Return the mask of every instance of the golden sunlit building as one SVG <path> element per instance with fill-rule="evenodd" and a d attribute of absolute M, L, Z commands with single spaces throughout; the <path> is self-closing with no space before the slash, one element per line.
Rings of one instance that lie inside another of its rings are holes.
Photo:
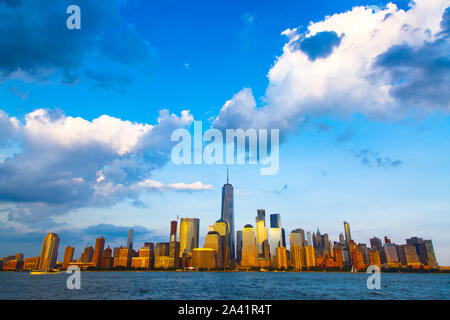
<path fill-rule="evenodd" d="M 301 270 L 304 265 L 304 248 L 298 245 L 292 245 L 290 249 L 290 259 L 291 265 L 294 270 Z"/>
<path fill-rule="evenodd" d="M 29 270 L 29 271 L 38 269 L 39 263 L 39 261 L 40 257 L 29 257 L 31 258 L 26 258 L 24 261 L 23 270 Z"/>
<path fill-rule="evenodd" d="M 199 248 L 199 219 L 195 218 L 181 218 L 179 229 L 180 254 L 180 257 L 189 253 L 195 248 Z"/>
<path fill-rule="evenodd" d="M 257 251 L 255 235 L 255 231 L 252 225 L 248 224 L 243 227 L 242 233 L 242 252 L 241 267 L 257 267 L 259 266 L 257 258 Z"/>
<path fill-rule="evenodd" d="M 370 262 L 371 265 L 381 266 L 381 264 L 380 255 L 378 250 L 369 250 Z"/>
<path fill-rule="evenodd" d="M 44 270 L 54 269 L 56 265 L 57 258 L 60 239 L 58 235 L 53 233 L 49 233 L 44 239 L 42 247 L 41 252 L 39 263 L 39 269 Z"/>
<path fill-rule="evenodd" d="M 304 263 L 307 268 L 316 266 L 315 253 L 314 247 L 312 246 L 306 246 L 305 248 L 304 246 L 304 251 L 302 250 L 304 253 Z"/>
<path fill-rule="evenodd" d="M 64 257 L 62 266 L 65 270 L 69 265 L 69 263 L 72 262 L 75 249 L 74 247 L 68 246 L 65 249 Z"/>
<path fill-rule="evenodd" d="M 216 250 L 215 250 L 211 248 L 194 248 L 192 253 L 192 257 L 191 266 L 198 269 L 216 269 L 217 267 L 217 261 Z"/>
<path fill-rule="evenodd" d="M 114 257 L 113 267 L 119 267 L 130 268 L 131 266 L 132 250 L 128 248 L 120 248 L 119 255 L 118 257 Z"/>
<path fill-rule="evenodd" d="M 209 231 L 205 238 L 205 242 L 204 243 L 203 248 L 210 248 L 215 250 L 218 262 L 217 260 L 217 267 L 220 268 L 220 269 L 224 267 L 223 254 L 222 239 L 218 232 L 214 231 Z"/>
<path fill-rule="evenodd" d="M 100 267 L 104 249 L 105 242 L 105 238 L 104 237 L 100 237 L 96 239 L 95 249 L 93 253 L 92 262 L 92 266 L 98 268 Z"/>
<path fill-rule="evenodd" d="M 112 251 L 110 247 L 108 246 L 103 252 L 103 254 L 101 260 L 100 268 L 103 269 L 111 269 L 113 266 L 113 262 Z"/>
<path fill-rule="evenodd" d="M 221 241 L 222 252 L 218 258 L 219 262 L 218 260 L 219 265 L 221 265 L 225 268 L 230 266 L 230 251 L 229 247 L 230 241 L 230 231 L 228 223 L 224 220 L 220 219 L 215 222 L 215 223 L 213 227 L 213 231 L 215 231 L 220 235 Z"/>
<path fill-rule="evenodd" d="M 280 246 L 276 248 L 276 268 L 279 269 L 287 269 L 287 257 L 286 248 L 281 246 Z"/>

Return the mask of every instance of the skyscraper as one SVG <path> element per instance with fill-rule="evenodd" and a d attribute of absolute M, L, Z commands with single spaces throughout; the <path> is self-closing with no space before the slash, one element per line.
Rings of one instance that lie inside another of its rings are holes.
<path fill-rule="evenodd" d="M 177 222 L 178 221 L 175 220 L 171 221 L 170 232 L 170 241 L 176 241 L 177 229 Z"/>
<path fill-rule="evenodd" d="M 68 246 L 65 248 L 65 252 L 63 262 L 63 268 L 67 268 L 68 267 L 70 262 L 72 262 L 73 258 L 73 256 L 75 248 L 70 246 Z"/>
<path fill-rule="evenodd" d="M 248 267 L 258 267 L 257 256 L 257 251 L 256 242 L 255 231 L 252 225 L 248 224 L 243 227 L 242 233 L 242 255 L 241 266 Z"/>
<path fill-rule="evenodd" d="M 222 263 L 223 267 L 227 267 L 231 264 L 230 257 L 230 253 L 229 246 L 230 242 L 229 239 L 230 235 L 228 223 L 224 220 L 222 219 L 218 219 L 213 226 L 213 231 L 217 232 L 219 234 L 222 248 L 222 251 L 220 252 L 220 256 L 217 257 L 218 261 L 222 261 Z"/>
<path fill-rule="evenodd" d="M 227 170 L 227 183 L 223 186 L 222 191 L 222 202 L 221 219 L 225 220 L 228 223 L 230 231 L 229 244 L 229 253 L 231 260 L 235 260 L 235 237 L 234 210 L 233 187 L 229 182 L 228 169 Z"/>
<path fill-rule="evenodd" d="M 185 254 L 191 253 L 193 249 L 199 247 L 199 219 L 195 218 L 181 218 L 180 223 L 179 230 L 180 252 L 180 258 Z"/>
<path fill-rule="evenodd" d="M 240 263 L 242 258 L 242 230 L 238 230 L 236 234 L 236 259 L 238 263 Z"/>
<path fill-rule="evenodd" d="M 349 243 L 352 239 L 351 238 L 350 227 L 348 222 L 344 221 L 344 227 L 345 237 L 345 241 L 348 248 Z"/>
<path fill-rule="evenodd" d="M 438 265 L 435 255 L 433 246 L 432 241 L 433 240 L 424 240 L 424 247 L 427 261 L 427 265 L 428 264 L 432 266 L 437 267 Z"/>
<path fill-rule="evenodd" d="M 43 270 L 47 270 L 55 268 L 58 253 L 59 243 L 60 239 L 58 235 L 53 233 L 50 233 L 44 238 L 39 262 L 39 266 L 38 268 Z"/>
<path fill-rule="evenodd" d="M 127 248 L 131 251 L 133 247 L 133 231 L 135 230 L 131 229 L 130 229 L 128 233 L 127 246 Z"/>
<path fill-rule="evenodd" d="M 271 214 L 270 217 L 270 249 L 272 261 L 276 257 L 277 247 L 282 246 L 282 234 L 280 220 L 280 214 Z"/>
<path fill-rule="evenodd" d="M 99 268 L 101 265 L 101 259 L 102 259 L 105 242 L 105 238 L 104 237 L 100 237 L 96 239 L 95 249 L 93 254 L 92 263 L 93 266 Z"/>
<path fill-rule="evenodd" d="M 269 247 L 268 242 L 268 231 L 265 224 L 265 210 L 261 209 L 257 209 L 256 224 L 256 240 L 258 251 L 258 257 L 265 258 L 269 258 L 269 252 L 267 252 Z"/>

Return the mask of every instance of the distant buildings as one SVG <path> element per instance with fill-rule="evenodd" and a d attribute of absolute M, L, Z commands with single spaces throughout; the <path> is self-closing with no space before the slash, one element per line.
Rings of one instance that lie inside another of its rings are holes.
<path fill-rule="evenodd" d="M 376 265 L 384 269 L 435 269 L 439 267 L 434 251 L 432 241 L 416 237 L 406 238 L 406 244 L 395 244 L 385 235 L 384 242 L 378 237 L 370 237 L 370 250 L 365 243 L 355 243 L 351 236 L 349 223 L 344 220 L 344 233 L 338 234 L 338 241 L 332 241 L 327 233 L 321 233 L 318 227 L 316 233 L 299 228 L 290 231 L 287 244 L 285 229 L 281 227 L 281 216 L 278 212 L 269 215 L 270 229 L 266 228 L 266 212 L 263 208 L 256 211 L 255 226 L 247 224 L 235 233 L 234 226 L 234 213 L 233 187 L 229 182 L 227 172 L 227 182 L 222 189 L 222 198 L 221 217 L 214 224 L 209 225 L 202 249 L 199 245 L 199 230 L 200 220 L 196 218 L 181 218 L 178 226 L 178 219 L 170 222 L 169 242 L 146 242 L 137 253 L 133 248 L 133 228 L 128 231 L 126 246 L 105 249 L 105 238 L 101 236 L 96 239 L 95 247 L 87 246 L 76 261 L 73 257 L 75 248 L 71 246 L 66 246 L 62 264 L 57 261 L 58 249 L 60 240 L 58 235 L 50 233 L 44 238 L 40 257 L 25 258 L 21 253 L 0 259 L 0 270 L 18 271 L 23 270 L 66 268 L 74 264 L 82 269 L 115 269 L 119 270 L 136 269 L 148 270 L 153 269 L 171 269 L 182 270 L 203 269 L 208 270 L 217 269 L 221 270 L 230 269 L 270 269 L 304 271 L 308 270 L 353 271 L 364 271 L 370 265 Z M 177 242 L 177 225 L 179 230 Z"/>

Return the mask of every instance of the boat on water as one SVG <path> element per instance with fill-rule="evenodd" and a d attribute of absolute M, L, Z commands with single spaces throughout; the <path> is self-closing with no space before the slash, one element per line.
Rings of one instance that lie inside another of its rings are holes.
<path fill-rule="evenodd" d="M 46 270 L 32 270 L 30 273 L 30 275 L 35 275 L 52 274 L 59 274 L 60 272 L 60 270 L 56 269 L 50 269 Z"/>

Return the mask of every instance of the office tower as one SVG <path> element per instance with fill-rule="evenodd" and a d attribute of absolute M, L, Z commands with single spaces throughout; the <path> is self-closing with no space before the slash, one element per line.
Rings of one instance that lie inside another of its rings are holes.
<path fill-rule="evenodd" d="M 270 257 L 268 237 L 268 231 L 265 224 L 265 210 L 261 209 L 257 209 L 256 224 L 256 239 L 258 251 L 258 257 L 261 258 L 268 258 Z"/>
<path fill-rule="evenodd" d="M 276 248 L 276 265 L 277 269 L 282 269 L 286 270 L 287 268 L 287 256 L 286 247 L 282 246 L 280 246 Z"/>
<path fill-rule="evenodd" d="M 180 242 L 178 241 L 171 241 L 170 244 L 170 259 L 171 257 L 170 264 L 171 264 L 170 267 L 175 268 L 179 268 L 180 266 Z"/>
<path fill-rule="evenodd" d="M 280 218 L 280 214 L 271 214 L 270 217 L 270 251 L 272 256 L 272 260 L 275 258 L 276 254 L 276 248 L 282 245 L 282 235 Z"/>
<path fill-rule="evenodd" d="M 419 262 L 423 264 L 426 264 L 426 258 L 425 251 L 424 242 L 422 238 L 413 237 L 405 240 L 408 245 L 413 245 L 416 249 L 417 255 L 419 259 Z"/>
<path fill-rule="evenodd" d="M 176 241 L 177 231 L 177 222 L 178 221 L 175 220 L 171 221 L 170 232 L 170 241 Z"/>
<path fill-rule="evenodd" d="M 101 260 L 100 268 L 105 269 L 111 269 L 113 266 L 113 262 L 112 251 L 110 247 L 108 246 L 103 252 Z"/>
<path fill-rule="evenodd" d="M 383 249 L 384 252 L 383 255 L 385 257 L 386 263 L 390 266 L 395 266 L 399 263 L 399 259 L 397 250 L 397 246 L 394 244 L 389 243 L 385 243 L 385 245 Z"/>
<path fill-rule="evenodd" d="M 194 248 L 192 252 L 192 261 L 191 263 L 192 267 L 199 269 L 216 269 L 217 267 L 217 259 L 216 252 L 214 249 L 210 248 Z"/>
<path fill-rule="evenodd" d="M 292 249 L 293 246 L 296 246 L 303 247 L 304 241 L 304 240 L 303 236 L 301 232 L 303 230 L 299 229 L 296 229 L 291 232 L 289 237 L 290 241 L 290 248 Z"/>
<path fill-rule="evenodd" d="M 312 240 L 311 233 L 310 231 L 307 231 L 307 246 L 313 246 Z"/>
<path fill-rule="evenodd" d="M 424 240 L 424 246 L 427 264 L 433 266 L 433 267 L 437 267 L 438 265 L 435 255 L 433 246 L 432 241 L 433 240 Z"/>
<path fill-rule="evenodd" d="M 281 230 L 281 246 L 286 248 L 286 241 L 285 230 L 283 227 Z"/>
<path fill-rule="evenodd" d="M 357 246 L 353 240 L 350 240 L 349 245 L 349 250 L 350 256 L 352 263 L 353 266 L 356 271 L 362 270 L 366 268 L 366 266 L 364 262 L 364 259 L 363 254 L 361 250 L 359 250 Z"/>
<path fill-rule="evenodd" d="M 44 238 L 41 252 L 39 264 L 39 269 L 45 270 L 54 269 L 56 265 L 57 258 L 60 239 L 58 235 L 53 233 L 50 233 Z"/>
<path fill-rule="evenodd" d="M 215 250 L 216 252 L 217 262 L 217 266 L 218 268 L 222 268 L 224 267 L 224 263 L 223 258 L 224 260 L 223 249 L 223 244 L 222 239 L 220 235 L 217 231 L 209 231 L 205 238 L 205 242 L 204 243 L 203 248 L 210 248 Z"/>
<path fill-rule="evenodd" d="M 229 184 L 228 169 L 227 170 L 227 183 L 223 186 L 222 191 L 222 202 L 221 215 L 221 219 L 225 220 L 228 223 L 230 236 L 229 237 L 229 242 L 228 247 L 230 260 L 235 261 L 235 235 L 234 212 L 233 185 Z"/>
<path fill-rule="evenodd" d="M 334 254 L 334 258 L 338 267 L 342 269 L 344 265 L 343 247 L 343 244 L 334 242 L 336 243 L 333 249 Z"/>
<path fill-rule="evenodd" d="M 346 245 L 348 246 L 349 242 L 352 240 L 351 237 L 350 227 L 348 222 L 344 221 L 344 225 L 345 241 Z"/>
<path fill-rule="evenodd" d="M 192 252 L 193 249 L 199 247 L 199 219 L 195 218 L 181 218 L 180 222 L 179 231 L 180 253 L 180 257 L 187 255 Z"/>
<path fill-rule="evenodd" d="M 114 257 L 113 267 L 131 268 L 132 251 L 128 248 L 120 248 L 118 257 Z"/>
<path fill-rule="evenodd" d="M 357 246 L 358 250 L 360 250 L 363 256 L 363 260 L 364 264 L 369 265 L 370 263 L 370 254 L 369 249 L 368 249 L 366 244 L 358 244 Z"/>
<path fill-rule="evenodd" d="M 154 246 L 155 246 L 153 242 L 145 242 L 143 248 L 146 248 L 151 250 L 154 251 Z"/>
<path fill-rule="evenodd" d="M 258 267 L 257 254 L 256 239 L 255 235 L 255 231 L 252 225 L 248 224 L 243 227 L 242 233 L 242 253 L 241 266 L 246 267 Z"/>
<path fill-rule="evenodd" d="M 218 219 L 213 226 L 213 231 L 217 232 L 219 234 L 221 243 L 222 249 L 220 256 L 217 257 L 218 261 L 219 265 L 221 262 L 223 267 L 227 267 L 231 265 L 230 254 L 229 244 L 230 244 L 229 238 L 230 236 L 229 226 L 227 222 L 222 219 Z"/>
<path fill-rule="evenodd" d="M 310 246 L 306 246 L 304 249 L 303 254 L 304 252 L 303 262 L 304 260 L 304 264 L 309 270 L 309 266 L 310 267 L 316 266 L 316 261 L 315 256 L 314 247 Z"/>
<path fill-rule="evenodd" d="M 92 258 L 94 250 L 92 246 L 89 246 L 85 248 L 81 256 L 81 261 L 84 263 L 88 263 L 92 262 Z"/>
<path fill-rule="evenodd" d="M 344 235 L 341 233 L 339 235 L 339 242 L 341 245 L 345 245 Z"/>
<path fill-rule="evenodd" d="M 323 255 L 331 255 L 331 250 L 330 243 L 329 239 L 328 234 L 324 234 L 323 236 L 322 234 L 322 243 Z"/>
<path fill-rule="evenodd" d="M 70 262 L 72 262 L 75 248 L 70 246 L 68 246 L 65 248 L 65 252 L 62 266 L 63 268 L 67 268 L 68 267 Z"/>
<path fill-rule="evenodd" d="M 236 241 L 236 257 L 237 263 L 241 264 L 240 263 L 242 258 L 242 230 L 238 230 L 237 232 Z"/>
<path fill-rule="evenodd" d="M 314 248 L 318 248 L 318 243 L 317 238 L 315 232 L 313 232 L 312 237 L 312 245 Z"/>
<path fill-rule="evenodd" d="M 365 264 L 369 265 L 374 265 L 381 266 L 380 254 L 378 250 L 369 250 L 369 258 L 370 258 L 368 263 Z M 367 247 L 366 248 L 367 250 Z"/>
<path fill-rule="evenodd" d="M 381 251 L 382 247 L 382 243 L 381 239 L 377 238 L 378 237 L 374 237 L 370 239 L 371 248 L 372 250 L 376 250 Z"/>
<path fill-rule="evenodd" d="M 102 259 L 105 242 L 105 238 L 104 237 L 100 237 L 96 239 L 95 249 L 93 255 L 92 262 L 92 266 L 99 268 L 101 264 L 101 259 Z"/>
<path fill-rule="evenodd" d="M 27 270 L 30 271 L 38 269 L 39 265 L 39 261 L 40 257 L 32 257 L 24 259 L 23 270 Z M 0 271 L 1 269 L 1 264 L 0 266 Z"/>
<path fill-rule="evenodd" d="M 138 257 L 133 257 L 131 263 L 131 268 L 138 269 L 149 269 L 153 267 L 154 258 L 153 253 L 153 248 L 150 248 L 150 246 L 146 246 L 144 245 L 139 251 Z"/>
<path fill-rule="evenodd" d="M 127 248 L 131 251 L 133 248 L 133 231 L 135 230 L 131 229 L 130 229 L 128 233 L 127 246 Z"/>
<path fill-rule="evenodd" d="M 299 246 L 296 241 L 292 241 L 292 237 L 291 239 L 290 246 L 290 261 L 291 265 L 294 270 L 302 270 L 302 267 L 305 265 L 304 260 L 304 247 Z"/>

